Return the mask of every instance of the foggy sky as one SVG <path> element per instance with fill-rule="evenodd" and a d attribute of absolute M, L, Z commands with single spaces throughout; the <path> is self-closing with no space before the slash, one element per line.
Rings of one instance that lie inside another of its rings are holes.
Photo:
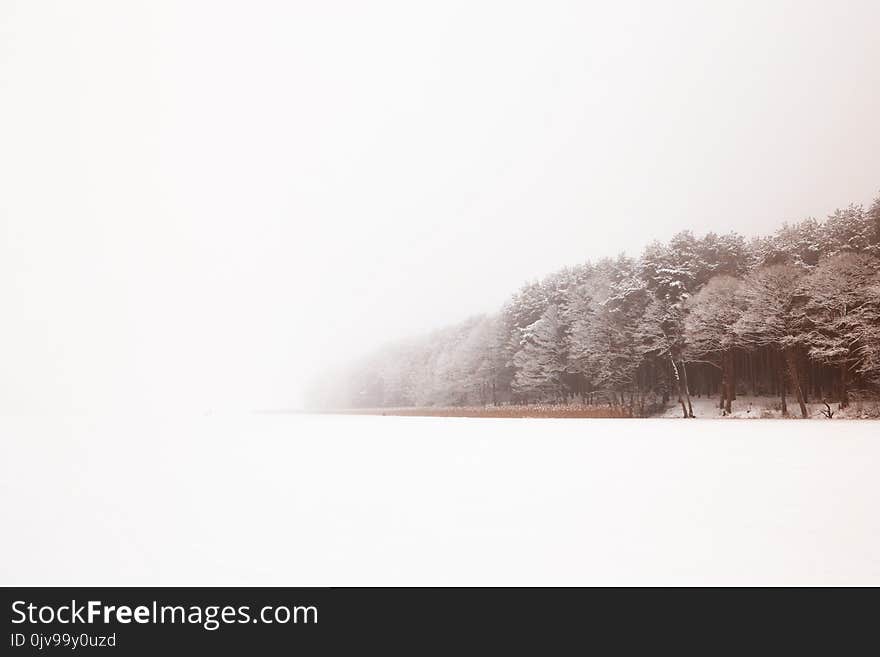
<path fill-rule="evenodd" d="M 784 221 L 825 215 L 850 202 L 868 203 L 880 190 L 880 2 L 368 2 L 7 2 L 0 9 L 0 413 L 88 413 L 122 409 L 245 409 L 295 406 L 310 375 L 384 342 L 496 309 L 520 284 L 566 265 L 640 248 L 684 228 L 757 234 L 771 231 Z"/>

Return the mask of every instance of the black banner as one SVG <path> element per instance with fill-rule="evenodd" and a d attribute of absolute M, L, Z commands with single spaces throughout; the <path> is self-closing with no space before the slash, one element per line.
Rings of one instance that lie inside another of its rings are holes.
<path fill-rule="evenodd" d="M 417 654 L 437 646 L 456 653 L 495 652 L 503 648 L 587 652 L 603 647 L 618 652 L 654 652 L 662 648 L 709 654 L 723 648 L 788 650 L 797 642 L 838 654 L 845 647 L 866 640 L 873 644 L 874 608 L 854 602 L 854 591 L 662 589 L 459 589 L 155 588 L 2 588 L 5 655 L 55 654 L 155 655 L 160 654 L 258 654 L 262 651 L 331 654 L 356 652 Z"/>

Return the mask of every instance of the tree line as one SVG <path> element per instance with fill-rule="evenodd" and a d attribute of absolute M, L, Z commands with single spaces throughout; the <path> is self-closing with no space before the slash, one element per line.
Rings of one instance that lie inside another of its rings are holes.
<path fill-rule="evenodd" d="M 737 233 L 696 235 L 685 229 L 666 243 L 652 242 L 637 259 L 622 255 L 559 270 L 518 290 L 498 313 L 475 317 L 420 338 L 388 346 L 342 372 L 328 375 L 312 389 L 311 405 L 321 407 L 387 407 L 554 403 L 625 405 L 634 415 L 646 415 L 675 400 L 684 417 L 693 417 L 692 397 L 715 396 L 722 413 L 731 413 L 738 395 L 774 395 L 784 412 L 807 416 L 807 402 L 822 401 L 846 407 L 853 395 L 876 395 L 880 386 L 880 197 L 868 208 L 853 204 L 820 221 L 811 218 L 782 226 L 772 235 L 747 239 Z"/>

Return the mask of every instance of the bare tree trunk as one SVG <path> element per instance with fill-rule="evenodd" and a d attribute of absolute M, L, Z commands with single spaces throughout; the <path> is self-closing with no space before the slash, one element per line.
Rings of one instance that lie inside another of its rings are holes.
<path fill-rule="evenodd" d="M 733 390 L 733 377 L 732 356 L 732 352 L 724 352 L 721 356 L 721 376 L 720 393 L 719 408 L 730 414 L 732 410 L 732 401 L 734 397 Z"/>
<path fill-rule="evenodd" d="M 849 406 L 848 383 L 848 367 L 846 363 L 842 364 L 840 369 L 841 379 L 840 404 L 840 408 L 846 408 Z"/>
<path fill-rule="evenodd" d="M 808 363 L 806 355 L 799 355 L 797 362 L 799 363 L 798 370 L 800 372 L 799 379 L 801 382 L 801 390 L 803 399 L 805 403 L 809 403 L 809 396 L 810 392 L 809 381 L 809 374 L 804 372 Z M 802 381 L 806 378 L 806 382 Z"/>
<path fill-rule="evenodd" d="M 736 362 L 734 350 L 731 350 L 729 355 L 730 371 L 728 379 L 729 381 L 729 398 L 730 402 L 734 401 L 737 397 L 736 392 Z M 731 411 L 728 407 L 728 413 Z"/>
<path fill-rule="evenodd" d="M 682 398 L 680 397 L 679 396 L 678 401 L 682 407 L 683 417 L 685 419 L 687 419 L 688 415 L 687 414 L 687 410 L 684 402 Z"/>
<path fill-rule="evenodd" d="M 781 411 L 783 416 L 787 418 L 788 413 L 785 390 L 785 384 L 781 354 L 778 360 L 778 368 L 776 377 L 778 384 L 779 392 L 781 400 Z"/>
<path fill-rule="evenodd" d="M 685 395 L 687 403 L 687 417 L 694 418 L 689 388 L 686 366 L 684 361 L 681 361 L 681 366 L 683 381 Z"/>
<path fill-rule="evenodd" d="M 678 401 L 682 408 L 683 414 L 683 418 L 687 419 L 689 417 L 687 405 L 685 405 L 682 379 L 677 366 L 676 367 L 675 361 L 671 353 L 669 355 L 672 366 L 678 394 Z"/>
<path fill-rule="evenodd" d="M 735 396 L 734 370 L 733 355 L 732 351 L 726 354 L 726 373 L 725 410 L 728 415 L 732 413 L 732 402 Z"/>
<path fill-rule="evenodd" d="M 800 409 L 803 418 L 807 418 L 808 415 L 801 386 L 798 373 L 797 362 L 797 356 L 793 348 L 785 348 L 785 356 L 788 367 L 788 372 Z"/>
<path fill-rule="evenodd" d="M 755 362 L 755 358 L 754 354 L 750 353 L 749 356 L 750 374 L 750 378 L 751 388 L 753 396 L 758 396 L 757 370 L 757 366 Z"/>

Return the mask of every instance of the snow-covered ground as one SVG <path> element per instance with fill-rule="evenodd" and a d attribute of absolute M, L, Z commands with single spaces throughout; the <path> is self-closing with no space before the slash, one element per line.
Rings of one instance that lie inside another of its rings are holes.
<path fill-rule="evenodd" d="M 783 418 L 780 399 L 775 397 L 740 396 L 734 401 L 729 415 L 723 414 L 718 406 L 719 400 L 718 396 L 710 398 L 693 396 L 691 400 L 693 412 L 696 418 L 775 419 Z M 864 400 L 854 399 L 846 409 L 840 409 L 838 403 L 829 403 L 833 420 L 880 418 L 880 400 Z M 827 409 L 824 403 L 814 401 L 807 404 L 808 418 L 814 419 L 829 420 L 822 412 Z M 682 410 L 677 401 L 671 401 L 661 416 L 668 418 L 682 418 Z M 797 400 L 790 396 L 786 401 L 789 417 L 800 419 L 801 415 Z"/>
<path fill-rule="evenodd" d="M 0 584 L 234 584 L 273 585 L 466 584 L 880 584 L 880 422 L 680 422 L 649 420 L 495 419 L 264 415 L 163 420 L 0 418 Z"/>

